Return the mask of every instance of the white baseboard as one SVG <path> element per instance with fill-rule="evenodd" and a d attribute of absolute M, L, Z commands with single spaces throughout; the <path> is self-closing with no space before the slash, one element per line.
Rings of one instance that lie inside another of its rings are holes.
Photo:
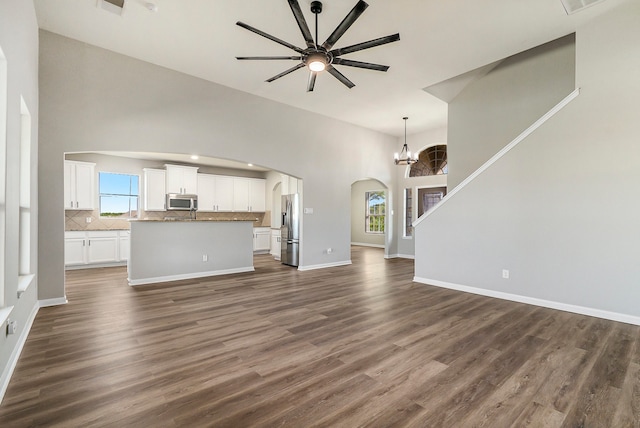
<path fill-rule="evenodd" d="M 65 266 L 65 270 L 77 270 L 97 268 L 114 267 L 127 267 L 127 261 L 120 261 L 118 262 L 99 263 L 85 264 L 71 265 Z"/>
<path fill-rule="evenodd" d="M 64 297 L 58 298 L 39 300 L 38 303 L 40 308 L 45 307 L 63 305 L 69 303 L 65 295 Z"/>
<path fill-rule="evenodd" d="M 335 267 L 350 265 L 352 264 L 351 260 L 347 260 L 349 261 L 344 261 L 332 263 L 303 266 L 298 267 L 299 272 L 300 271 L 305 271 L 321 269 Z"/>
<path fill-rule="evenodd" d="M 9 358 L 0 378 L 0 403 L 2 402 L 11 378 L 23 348 L 25 344 L 31 328 L 40 307 L 40 305 L 36 302 L 24 326 L 21 331 L 16 344 Z"/>
<path fill-rule="evenodd" d="M 355 242 L 351 242 L 351 245 L 354 246 L 362 246 L 367 247 L 380 248 L 384 249 L 386 245 L 382 244 L 377 244 L 365 243 Z"/>
<path fill-rule="evenodd" d="M 514 294 L 473 287 L 424 278 L 414 277 L 414 281 L 420 283 L 465 292 L 506 300 L 570 312 L 604 319 L 636 325 L 640 325 L 640 317 L 597 309 L 541 299 Z"/>
<path fill-rule="evenodd" d="M 384 257 L 387 259 L 398 258 L 411 259 L 415 259 L 415 257 L 414 255 L 406 254 L 391 254 Z"/>
<path fill-rule="evenodd" d="M 229 274 L 249 272 L 256 271 L 252 265 L 247 267 L 230 269 L 213 271 L 198 272 L 194 273 L 172 275 L 159 277 L 145 278 L 132 280 L 128 278 L 129 285 L 132 286 L 155 283 L 175 281 L 188 279 L 192 279 L 213 276 L 225 275 Z"/>

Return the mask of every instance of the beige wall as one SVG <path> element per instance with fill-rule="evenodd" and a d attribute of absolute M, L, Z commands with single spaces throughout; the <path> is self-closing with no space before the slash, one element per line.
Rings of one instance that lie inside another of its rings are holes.
<path fill-rule="evenodd" d="M 638 197 L 640 178 L 640 156 L 638 108 L 640 57 L 640 2 L 625 1 L 599 18 L 576 28 L 576 85 L 581 88 L 580 95 L 541 127 L 424 220 L 416 229 L 416 276 L 428 282 L 464 286 L 489 294 L 503 293 L 529 302 L 551 304 L 561 308 L 640 324 L 640 262 L 640 201 Z M 474 103 L 490 105 L 503 96 L 494 90 L 478 96 Z M 527 86 L 527 80 L 518 80 L 504 83 L 501 92 L 509 92 L 513 86 Z M 436 239 L 441 243 L 437 250 L 428 246 L 429 239 Z M 502 279 L 502 269 L 510 270 L 510 279 Z"/>

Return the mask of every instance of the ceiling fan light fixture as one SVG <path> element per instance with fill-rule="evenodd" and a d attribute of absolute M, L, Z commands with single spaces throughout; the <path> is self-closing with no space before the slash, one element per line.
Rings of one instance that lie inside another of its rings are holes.
<path fill-rule="evenodd" d="M 306 62 L 309 69 L 314 72 L 320 72 L 325 70 L 328 64 L 327 57 L 325 54 L 318 52 L 316 53 L 312 53 L 307 57 Z"/>

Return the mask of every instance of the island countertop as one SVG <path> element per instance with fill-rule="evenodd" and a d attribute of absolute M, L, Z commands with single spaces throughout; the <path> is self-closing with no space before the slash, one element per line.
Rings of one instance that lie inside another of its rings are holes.
<path fill-rule="evenodd" d="M 150 220 L 139 219 L 131 222 L 130 255 L 128 262 L 128 279 L 130 285 L 137 285 L 253 271 L 253 222 L 245 220 L 186 220 Z"/>

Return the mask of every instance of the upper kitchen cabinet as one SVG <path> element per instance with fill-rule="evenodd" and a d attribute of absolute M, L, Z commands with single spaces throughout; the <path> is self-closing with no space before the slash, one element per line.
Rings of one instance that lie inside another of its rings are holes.
<path fill-rule="evenodd" d="M 197 174 L 198 204 L 198 211 L 215 211 L 215 207 L 216 203 L 215 198 L 215 176 L 210 174 Z"/>
<path fill-rule="evenodd" d="M 249 184 L 249 194 L 250 210 L 253 212 L 266 212 L 266 180 L 262 179 L 250 179 Z"/>
<path fill-rule="evenodd" d="M 294 177 L 289 176 L 285 174 L 281 174 L 281 192 L 283 195 L 290 194 L 300 193 L 301 189 L 299 184 L 299 180 Z"/>
<path fill-rule="evenodd" d="M 76 161 L 64 161 L 64 199 L 65 209 L 88 210 L 93 210 L 95 207 L 94 186 L 95 188 L 95 163 L 82 162 Z"/>
<path fill-rule="evenodd" d="M 237 212 L 243 211 L 256 212 L 265 212 L 266 205 L 265 200 L 265 179 L 254 179 L 250 178 L 234 177 L 234 197 L 233 210 Z"/>
<path fill-rule="evenodd" d="M 197 194 L 197 184 L 198 180 L 197 175 L 198 168 L 196 167 L 171 165 L 167 164 L 166 166 L 166 193 L 189 194 Z"/>
<path fill-rule="evenodd" d="M 166 174 L 165 170 L 157 169 L 144 168 L 144 211 L 165 211 L 166 180 Z"/>
<path fill-rule="evenodd" d="M 229 176 L 215 176 L 215 211 L 233 211 L 234 203 L 234 178 Z"/>

